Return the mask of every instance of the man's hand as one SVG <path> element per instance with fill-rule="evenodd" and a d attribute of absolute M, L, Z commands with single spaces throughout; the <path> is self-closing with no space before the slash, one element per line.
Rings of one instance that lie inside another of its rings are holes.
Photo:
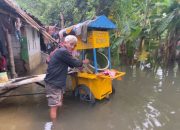
<path fill-rule="evenodd" d="M 88 61 L 90 60 L 86 59 L 82 61 L 84 65 L 85 64 L 88 64 L 90 62 Z"/>

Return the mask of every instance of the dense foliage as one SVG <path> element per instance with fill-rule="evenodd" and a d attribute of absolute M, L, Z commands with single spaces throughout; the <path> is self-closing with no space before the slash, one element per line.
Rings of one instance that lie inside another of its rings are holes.
<path fill-rule="evenodd" d="M 136 54 L 136 62 L 142 62 L 147 61 L 151 63 L 168 61 L 168 58 L 172 60 L 175 54 L 171 53 L 175 50 L 180 34 L 179 30 L 180 24 L 180 3 L 176 0 L 16 0 L 20 5 L 24 9 L 31 13 L 40 19 L 43 23 L 48 24 L 59 24 L 59 26 L 62 26 L 62 17 L 63 19 L 63 26 L 67 27 L 68 26 L 87 20 L 99 15 L 104 14 L 114 21 L 117 24 L 118 28 L 117 30 L 111 33 L 111 41 L 112 45 L 111 47 L 112 53 L 115 63 L 119 63 L 119 48 L 122 44 L 126 44 L 126 53 L 125 55 L 127 60 L 125 64 L 132 64 L 135 59 Z M 158 53 L 159 49 L 164 50 Z M 160 56 L 160 60 L 158 59 Z"/>
<path fill-rule="evenodd" d="M 60 22 L 60 15 L 63 14 L 64 18 L 65 22 L 64 20 L 66 26 L 70 26 L 70 25 L 84 21 L 88 19 L 90 19 L 97 15 L 103 14 L 107 15 L 109 11 L 110 7 L 114 0 L 108 1 L 110 0 L 16 0 L 20 5 L 21 7 L 39 18 L 43 23 L 48 24 L 56 24 Z"/>

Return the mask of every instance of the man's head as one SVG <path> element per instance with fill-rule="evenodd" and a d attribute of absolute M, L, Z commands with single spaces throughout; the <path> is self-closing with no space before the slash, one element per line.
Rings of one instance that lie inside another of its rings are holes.
<path fill-rule="evenodd" d="M 64 41 L 64 45 L 68 50 L 68 51 L 72 52 L 75 48 L 77 43 L 77 38 L 73 35 L 69 35 L 65 37 Z"/>

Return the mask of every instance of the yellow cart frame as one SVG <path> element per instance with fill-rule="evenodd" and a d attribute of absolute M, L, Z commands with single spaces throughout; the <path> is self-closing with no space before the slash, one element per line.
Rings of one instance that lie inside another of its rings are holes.
<path fill-rule="evenodd" d="M 72 76 L 72 83 L 73 89 L 75 92 L 75 96 L 79 95 L 81 96 L 80 99 L 85 100 L 87 100 L 83 98 L 89 97 L 88 101 L 94 102 L 96 100 L 94 99 L 102 100 L 103 98 L 107 98 L 111 94 L 113 90 L 112 85 L 112 80 L 115 79 L 122 79 L 122 75 L 123 77 L 125 74 L 125 72 L 120 72 L 116 70 L 112 70 L 116 72 L 116 75 L 113 77 L 108 76 L 110 75 L 105 75 L 101 73 L 98 73 L 97 62 L 96 53 L 96 49 L 99 48 L 107 48 L 108 50 L 108 60 L 110 64 L 109 67 L 110 70 L 111 68 L 111 63 L 110 49 L 109 44 L 110 46 L 109 39 L 109 32 L 107 31 L 90 31 L 92 32 L 88 32 L 88 41 L 89 42 L 85 43 L 82 42 L 80 36 L 78 39 L 78 43 L 76 49 L 79 50 L 93 49 L 93 54 L 95 70 L 95 73 L 93 74 L 78 72 L 76 76 Z M 83 52 L 83 57 L 85 57 L 84 54 Z"/>

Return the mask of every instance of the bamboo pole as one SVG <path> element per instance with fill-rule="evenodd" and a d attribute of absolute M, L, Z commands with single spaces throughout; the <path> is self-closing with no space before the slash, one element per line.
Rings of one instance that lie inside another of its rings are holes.
<path fill-rule="evenodd" d="M 14 88 L 18 86 L 30 84 L 31 83 L 40 82 L 44 80 L 46 74 L 40 74 L 42 75 L 37 75 L 34 77 L 29 78 L 25 79 L 21 78 L 23 79 L 19 81 L 19 79 L 20 78 L 17 78 L 18 81 L 16 81 L 16 79 L 12 80 L 5 83 L 0 83 L 0 89 L 7 89 Z"/>
<path fill-rule="evenodd" d="M 46 75 L 47 74 L 42 74 L 38 75 L 34 75 L 23 77 L 22 77 L 11 79 L 7 82 L 3 83 L 0 83 L 0 90 L 4 89 L 8 89 L 15 88 L 22 85 L 26 85 L 28 84 L 40 82 L 44 81 L 44 79 Z M 67 73 L 70 75 L 73 73 L 79 72 L 77 71 L 71 71 Z"/>
<path fill-rule="evenodd" d="M 13 78 L 17 77 L 17 75 L 15 71 L 14 57 L 13 52 L 11 41 L 11 37 L 7 29 L 5 31 L 6 38 L 8 49 L 9 56 L 10 62 L 11 78 L 12 77 Z"/>

